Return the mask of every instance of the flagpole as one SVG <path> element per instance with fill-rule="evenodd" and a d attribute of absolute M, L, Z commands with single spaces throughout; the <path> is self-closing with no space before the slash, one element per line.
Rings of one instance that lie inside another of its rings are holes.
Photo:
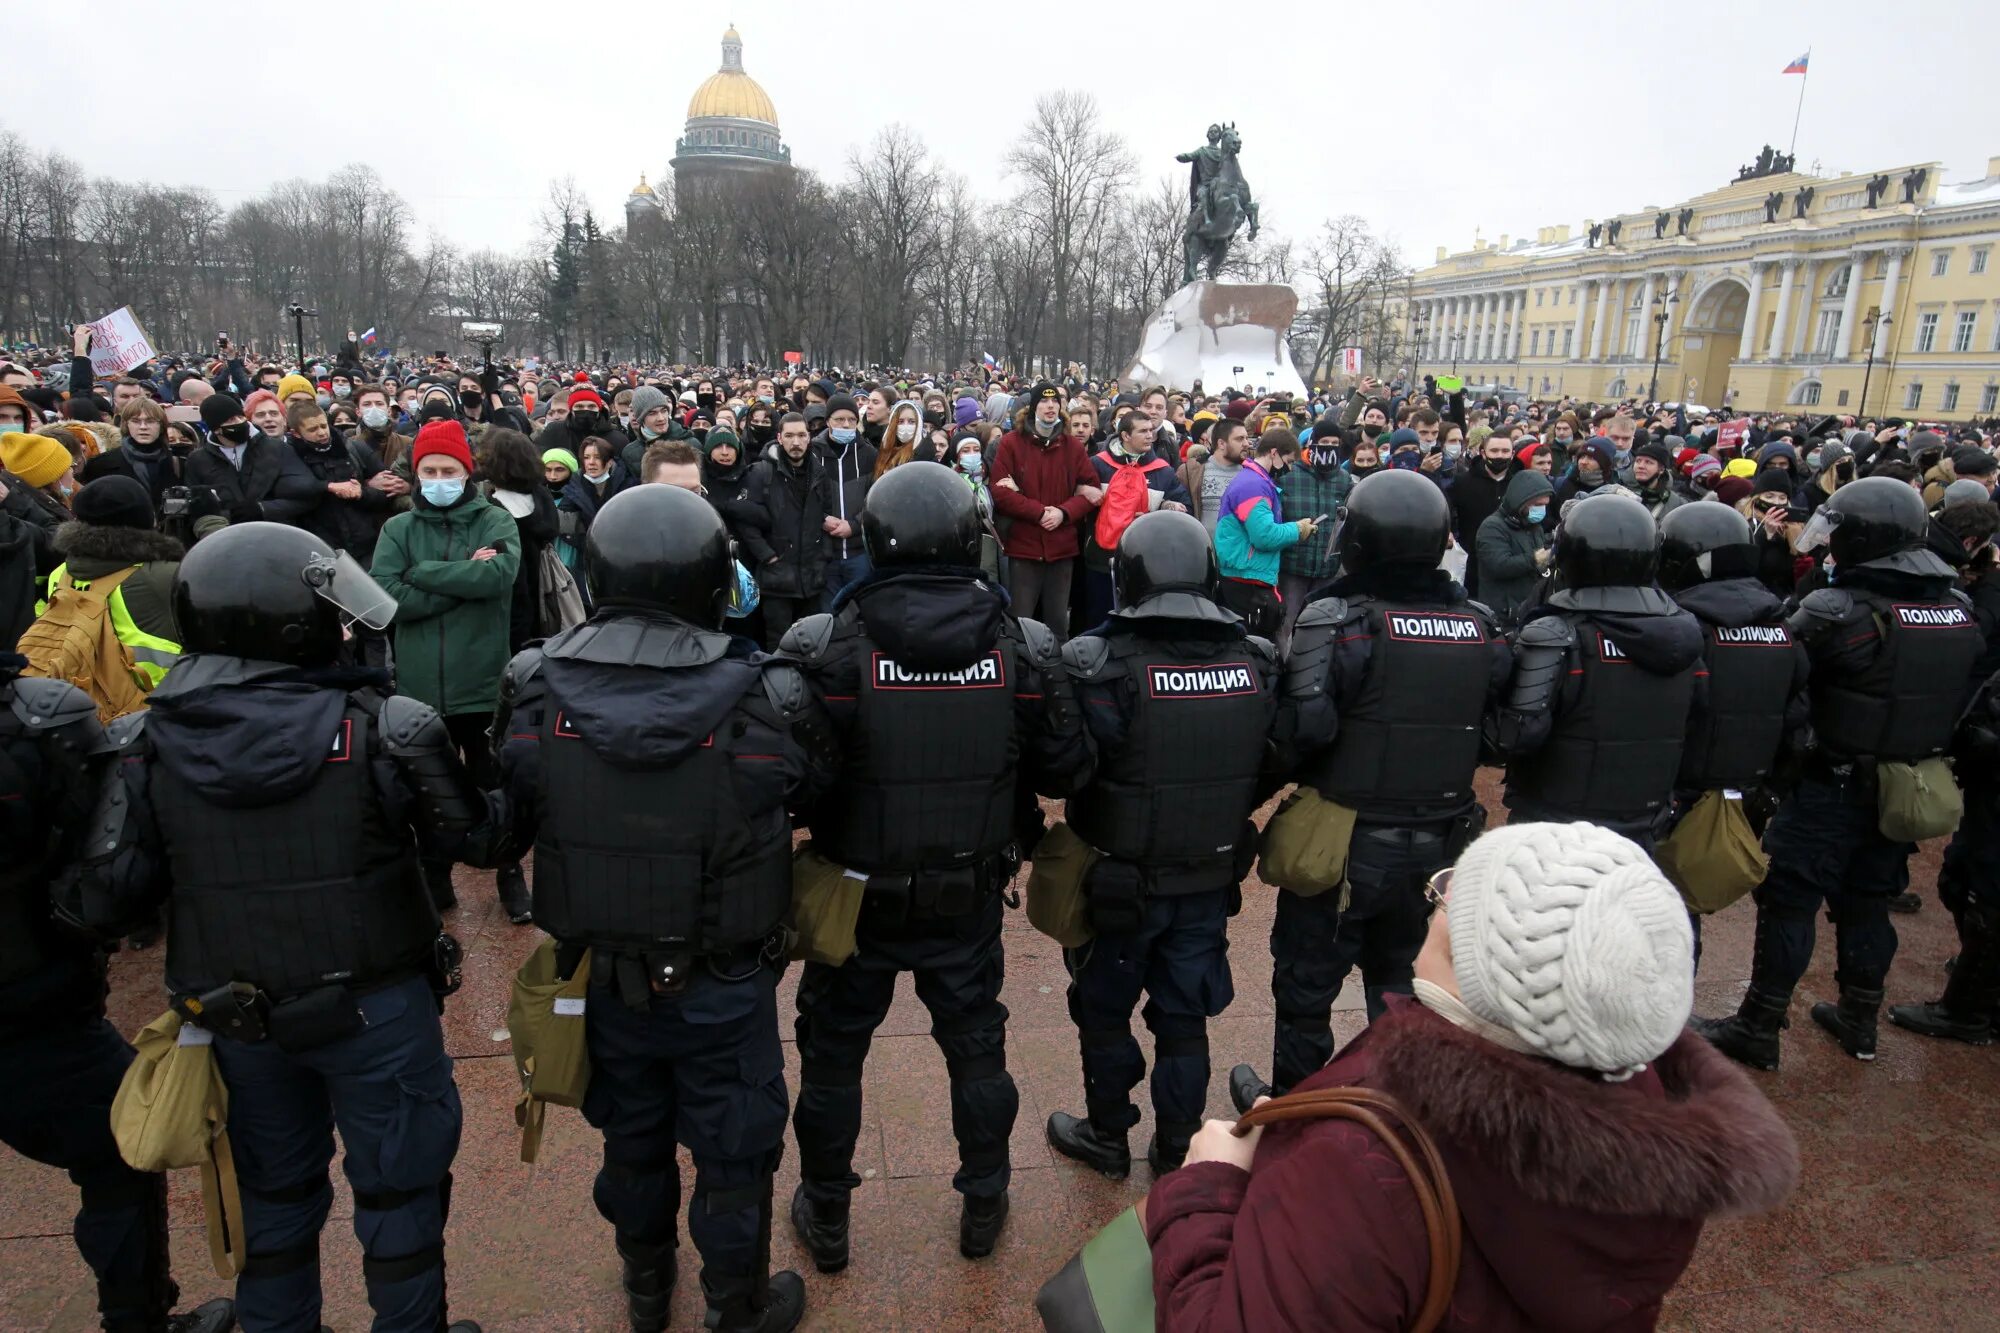
<path fill-rule="evenodd" d="M 1805 58 L 1805 69 L 1801 71 L 1801 91 L 1795 111 L 1795 120 L 1788 155 L 1795 159 L 1796 153 L 1796 140 L 1799 123 L 1802 112 L 1803 99 L 1810 68 L 1810 47 Z"/>

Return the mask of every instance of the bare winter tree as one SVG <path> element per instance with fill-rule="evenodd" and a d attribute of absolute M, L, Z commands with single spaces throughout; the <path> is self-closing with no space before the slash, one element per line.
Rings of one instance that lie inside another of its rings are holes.
<path fill-rule="evenodd" d="M 1390 246 L 1374 234 L 1364 219 L 1350 214 L 1327 220 L 1308 245 L 1301 275 L 1310 289 L 1305 321 L 1310 330 L 1308 355 L 1294 358 L 1310 365 L 1305 375 L 1308 382 L 1318 382 L 1330 371 L 1340 347 L 1367 346 L 1380 309 L 1386 299 L 1405 285 L 1406 272 Z"/>
<path fill-rule="evenodd" d="M 903 125 L 893 124 L 881 131 L 866 149 L 849 154 L 852 193 L 860 247 L 855 257 L 862 285 L 860 311 L 871 345 L 863 349 L 871 358 L 889 365 L 902 364 L 914 335 L 919 307 L 919 289 L 937 260 L 944 180 L 921 138 Z"/>

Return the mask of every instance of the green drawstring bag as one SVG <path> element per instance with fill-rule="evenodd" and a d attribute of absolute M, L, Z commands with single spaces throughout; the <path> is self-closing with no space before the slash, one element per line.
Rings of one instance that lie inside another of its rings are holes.
<path fill-rule="evenodd" d="M 1912 764 L 1884 761 L 1877 763 L 1878 801 L 1878 828 L 1884 837 L 1895 842 L 1919 842 L 1955 833 L 1964 815 L 1964 799 L 1947 758 L 1933 757 Z"/>
<path fill-rule="evenodd" d="M 1357 813 L 1353 809 L 1322 797 L 1314 787 L 1301 785 L 1283 801 L 1266 826 L 1260 842 L 1259 876 L 1266 882 L 1305 897 L 1317 896 L 1343 884 Z"/>
<path fill-rule="evenodd" d="M 1655 850 L 1655 862 L 1680 891 L 1689 909 L 1696 914 L 1710 914 L 1726 908 L 1761 884 L 1770 863 L 1751 827 L 1740 792 L 1716 789 L 1705 792 Z"/>
<path fill-rule="evenodd" d="M 1058 822 L 1045 832 L 1036 849 L 1026 891 L 1026 912 L 1031 925 L 1067 949 L 1080 947 L 1092 938 L 1085 885 L 1091 868 L 1103 855 L 1083 840 L 1066 822 Z"/>
<path fill-rule="evenodd" d="M 851 872 L 822 856 L 807 842 L 794 854 L 793 875 L 792 925 L 797 935 L 788 955 L 793 960 L 840 966 L 857 951 L 856 930 L 867 887 L 867 876 Z"/>
<path fill-rule="evenodd" d="M 507 1025 L 521 1087 L 516 1106 L 516 1124 L 522 1129 L 521 1160 L 532 1163 L 537 1159 L 548 1104 L 581 1107 L 588 1086 L 590 1069 L 585 1027 L 590 964 L 590 954 L 586 951 L 571 978 L 560 978 L 557 941 L 544 938 L 517 972 L 510 994 Z"/>

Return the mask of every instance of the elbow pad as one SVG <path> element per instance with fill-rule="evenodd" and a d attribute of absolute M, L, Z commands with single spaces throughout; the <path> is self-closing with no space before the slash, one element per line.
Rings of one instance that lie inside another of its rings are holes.
<path fill-rule="evenodd" d="M 1562 617 L 1546 616 L 1530 621 L 1519 633 L 1515 647 L 1515 665 L 1511 691 L 1506 706 L 1508 710 L 1519 713 L 1544 712 L 1551 706 L 1562 675 L 1565 659 L 1576 644 L 1574 627 Z"/>
<path fill-rule="evenodd" d="M 398 694 L 385 700 L 377 719 L 384 751 L 415 798 L 414 821 L 426 832 L 447 837 L 463 835 L 485 822 L 489 812 L 483 795 L 470 780 L 451 740 L 442 718 L 430 706 Z"/>

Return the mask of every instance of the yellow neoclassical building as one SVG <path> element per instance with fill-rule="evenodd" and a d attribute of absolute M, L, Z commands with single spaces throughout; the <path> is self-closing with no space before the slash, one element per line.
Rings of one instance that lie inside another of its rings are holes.
<path fill-rule="evenodd" d="M 1649 396 L 1658 353 L 1656 398 L 1741 411 L 1799 408 L 1951 421 L 1995 416 L 2000 403 L 2000 157 L 1979 180 L 1946 184 L 1937 162 L 1833 176 L 1805 175 L 1768 148 L 1729 185 L 1693 199 L 1570 226 L 1544 227 L 1533 240 L 1502 238 L 1453 255 L 1440 246 L 1435 265 L 1415 273 L 1403 326 L 1424 372 L 1456 367 L 1468 380 L 1596 401 Z"/>

